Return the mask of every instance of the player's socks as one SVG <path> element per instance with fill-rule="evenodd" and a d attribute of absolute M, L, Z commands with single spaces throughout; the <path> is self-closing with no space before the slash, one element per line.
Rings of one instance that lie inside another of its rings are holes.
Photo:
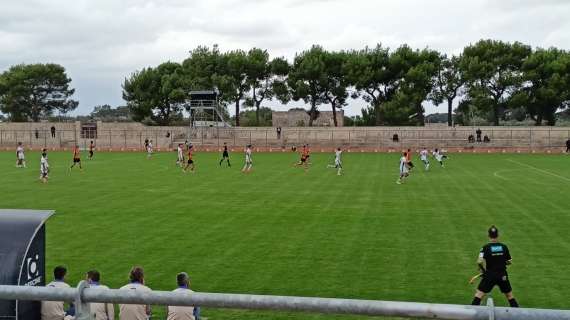
<path fill-rule="evenodd" d="M 481 304 L 481 298 L 475 297 L 474 297 L 472 302 L 471 305 L 477 305 L 477 306 Z"/>
<path fill-rule="evenodd" d="M 518 308 L 519 306 L 519 305 L 515 298 L 511 299 L 509 301 L 510 306 L 514 308 Z"/>

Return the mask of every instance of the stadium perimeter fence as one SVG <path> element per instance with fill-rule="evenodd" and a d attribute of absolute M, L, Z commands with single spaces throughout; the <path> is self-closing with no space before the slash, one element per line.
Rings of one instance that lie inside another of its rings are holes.
<path fill-rule="evenodd" d="M 0 299 L 9 300 L 50 301 L 59 301 L 74 302 L 77 320 L 93 320 L 88 303 L 140 304 L 149 305 L 182 306 L 194 306 L 220 308 L 306 312 L 329 314 L 340 314 L 432 319 L 467 320 L 485 320 L 489 319 L 504 320 L 528 320 L 532 319 L 555 320 L 570 320 L 570 310 L 562 310 L 495 307 L 492 299 L 488 299 L 486 306 L 473 306 L 442 304 L 346 299 L 260 295 L 209 293 L 193 293 L 189 294 L 161 291 L 154 291 L 145 293 L 113 289 L 103 289 L 89 288 L 87 281 L 81 281 L 77 288 L 60 288 L 21 286 L 0 285 Z"/>
<path fill-rule="evenodd" d="M 177 144 L 187 142 L 206 148 L 219 148 L 225 144 L 232 147 L 242 147 L 249 144 L 261 148 L 287 148 L 307 143 L 315 147 L 332 148 L 336 147 L 387 150 L 387 149 L 422 148 L 470 149 L 470 148 L 539 150 L 544 149 L 563 149 L 570 136 L 570 128 L 527 128 L 499 127 L 483 128 L 483 136 L 488 136 L 489 142 L 469 142 L 469 135 L 476 139 L 475 128 L 465 127 L 449 129 L 433 128 L 385 128 L 381 127 L 353 128 L 349 127 L 337 128 L 283 128 L 279 135 L 274 128 L 222 128 L 212 127 L 196 128 L 172 127 L 165 129 L 146 127 L 146 130 L 59 130 L 53 134 L 48 130 L 0 130 L 0 147 L 7 149 L 14 148 L 19 141 L 29 148 L 68 149 L 76 145 L 86 149 L 93 140 L 98 150 L 142 150 L 145 140 L 152 140 L 154 147 L 159 150 L 175 149 Z"/>

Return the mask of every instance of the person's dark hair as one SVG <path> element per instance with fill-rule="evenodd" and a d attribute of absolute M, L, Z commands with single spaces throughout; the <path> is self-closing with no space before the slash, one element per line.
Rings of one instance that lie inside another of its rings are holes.
<path fill-rule="evenodd" d="M 499 231 L 497 227 L 493 225 L 489 228 L 488 233 L 489 238 L 494 239 L 498 238 L 499 234 Z"/>
<path fill-rule="evenodd" d="M 187 273 L 185 272 L 180 272 L 182 273 L 178 273 L 176 278 L 178 286 L 185 286 L 189 284 L 189 277 Z"/>
<path fill-rule="evenodd" d="M 143 268 L 139 266 L 136 266 L 132 268 L 130 272 L 130 280 L 133 281 L 138 282 L 142 282 L 144 278 L 144 273 Z"/>
<path fill-rule="evenodd" d="M 96 270 L 91 270 L 87 272 L 87 276 L 91 281 L 98 282 L 100 281 L 100 273 Z"/>
<path fill-rule="evenodd" d="M 54 269 L 53 274 L 55 279 L 58 280 L 63 280 L 67 272 L 67 269 L 63 266 L 56 266 Z"/>

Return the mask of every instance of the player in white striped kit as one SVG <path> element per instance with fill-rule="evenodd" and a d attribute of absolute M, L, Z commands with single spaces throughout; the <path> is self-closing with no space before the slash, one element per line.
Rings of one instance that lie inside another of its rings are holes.
<path fill-rule="evenodd" d="M 408 167 L 407 154 L 405 151 L 400 159 L 399 169 L 400 171 L 400 175 L 397 181 L 395 182 L 398 184 L 402 184 L 404 179 L 405 178 L 409 176 L 409 171 Z"/>
<path fill-rule="evenodd" d="M 21 142 L 18 142 L 17 150 L 17 160 L 16 167 L 21 168 L 26 168 L 26 163 L 25 158 L 24 149 Z"/>
<path fill-rule="evenodd" d="M 183 168 L 184 165 L 184 153 L 183 146 L 182 144 L 178 144 L 177 151 L 177 159 L 176 164 Z"/>
<path fill-rule="evenodd" d="M 427 149 L 425 148 L 423 148 L 420 152 L 420 159 L 424 164 L 426 172 L 428 170 L 429 170 L 430 163 L 428 157 L 429 153 Z"/>
<path fill-rule="evenodd" d="M 339 177 L 342 173 L 342 158 L 341 160 L 342 155 L 342 151 L 340 147 L 335 150 L 335 156 L 334 165 L 327 165 L 328 168 L 336 168 L 337 170 L 337 175 L 339 175 Z"/>
<path fill-rule="evenodd" d="M 43 183 L 47 183 L 48 181 L 49 166 L 46 149 L 43 149 L 43 150 L 40 162 L 40 179 Z"/>
<path fill-rule="evenodd" d="M 253 146 L 249 145 L 246 147 L 245 154 L 245 164 L 242 170 L 242 173 L 248 173 L 251 171 L 253 163 L 252 160 L 252 147 Z"/>

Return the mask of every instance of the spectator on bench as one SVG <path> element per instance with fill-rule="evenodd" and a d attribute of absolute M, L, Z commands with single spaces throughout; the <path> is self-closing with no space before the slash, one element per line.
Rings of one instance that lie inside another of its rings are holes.
<path fill-rule="evenodd" d="M 119 315 L 120 320 L 146 320 L 150 318 L 151 314 L 151 310 L 150 305 L 121 304 L 119 307 L 120 312 Z M 130 283 L 120 288 L 120 290 L 128 290 L 132 292 L 148 292 L 152 291 L 150 288 L 144 285 L 144 272 L 142 267 L 136 266 L 131 269 L 130 276 Z"/>
<path fill-rule="evenodd" d="M 167 307 L 167 320 L 200 320 L 199 310 L 200 311 L 199 307 L 172 306 Z M 181 272 L 176 277 L 178 288 L 172 291 L 174 292 L 184 294 L 190 294 L 193 292 L 190 288 L 190 279 L 187 273 Z"/>
<path fill-rule="evenodd" d="M 490 139 L 486 134 L 483 138 L 483 142 L 485 143 L 489 143 L 490 141 Z"/>
<path fill-rule="evenodd" d="M 64 302 L 60 301 L 41 301 L 41 320 L 56 320 L 73 319 L 74 312 L 70 309 L 69 313 L 64 310 Z M 50 282 L 46 287 L 61 288 L 71 288 L 65 281 L 67 270 L 64 266 L 55 266 L 53 273 L 54 277 L 54 281 Z"/>
<path fill-rule="evenodd" d="M 475 142 L 475 138 L 474 135 L 470 134 L 472 135 L 469 135 L 468 140 L 469 143 L 473 143 Z"/>
<path fill-rule="evenodd" d="M 114 308 L 113 304 L 97 303 L 90 303 L 90 311 L 93 319 L 98 320 L 114 320 Z M 91 288 L 110 289 L 106 286 L 100 284 L 100 273 L 96 270 L 91 270 L 86 273 L 86 278 Z"/>
<path fill-rule="evenodd" d="M 399 138 L 398 134 L 394 134 L 392 139 L 394 143 L 395 142 L 399 142 Z"/>

